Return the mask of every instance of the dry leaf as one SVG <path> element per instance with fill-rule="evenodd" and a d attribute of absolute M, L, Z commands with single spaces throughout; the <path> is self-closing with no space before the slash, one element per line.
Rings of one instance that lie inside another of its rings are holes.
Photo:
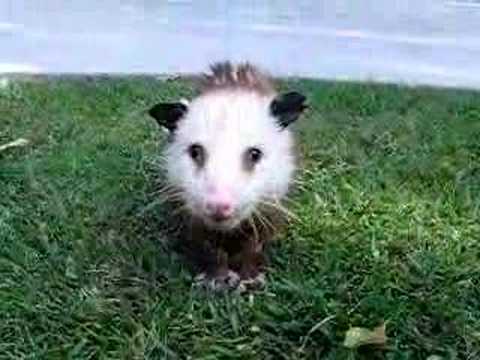
<path fill-rule="evenodd" d="M 10 148 L 15 147 L 20 147 L 25 146 L 29 144 L 29 141 L 26 139 L 21 138 L 3 145 L 0 145 L 0 152 L 1 152 Z"/>
<path fill-rule="evenodd" d="M 345 347 L 353 349 L 365 345 L 376 345 L 381 346 L 386 344 L 387 338 L 385 332 L 385 323 L 377 327 L 372 330 L 360 327 L 352 327 L 346 332 L 345 339 L 343 344 Z"/>

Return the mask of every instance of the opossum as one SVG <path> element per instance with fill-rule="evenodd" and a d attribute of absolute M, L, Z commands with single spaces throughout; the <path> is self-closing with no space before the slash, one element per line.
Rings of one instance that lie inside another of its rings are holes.
<path fill-rule="evenodd" d="M 277 93 L 272 79 L 269 75 L 250 63 L 234 64 L 228 61 L 215 63 L 210 67 L 210 71 L 202 75 L 199 94 L 189 102 L 161 102 L 150 108 L 149 113 L 169 134 L 164 153 L 168 185 L 187 211 L 190 219 L 186 239 L 193 256 L 199 265 L 198 282 L 213 289 L 224 289 L 262 286 L 264 282 L 265 261 L 263 253 L 264 244 L 273 238 L 287 210 L 282 201 L 290 190 L 297 166 L 293 135 L 289 126 L 298 119 L 307 107 L 305 96 L 298 92 Z"/>

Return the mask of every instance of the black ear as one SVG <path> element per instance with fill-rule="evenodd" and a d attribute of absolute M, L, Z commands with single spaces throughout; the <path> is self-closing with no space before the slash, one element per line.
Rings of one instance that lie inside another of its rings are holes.
<path fill-rule="evenodd" d="M 288 92 L 280 95 L 275 98 L 270 105 L 270 110 L 272 115 L 277 118 L 278 123 L 281 128 L 285 128 L 292 123 L 296 121 L 301 114 L 307 107 L 305 104 L 306 98 L 305 96 L 297 92 Z"/>
<path fill-rule="evenodd" d="M 164 127 L 170 131 L 174 131 L 177 127 L 178 120 L 184 116 L 188 109 L 187 106 L 182 103 L 160 103 L 155 105 L 148 111 L 149 115 L 153 117 L 157 122 L 160 126 Z"/>

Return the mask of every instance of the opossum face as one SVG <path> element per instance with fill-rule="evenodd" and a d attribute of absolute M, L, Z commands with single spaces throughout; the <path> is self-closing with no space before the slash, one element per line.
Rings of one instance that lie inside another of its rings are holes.
<path fill-rule="evenodd" d="M 171 184 L 180 190 L 185 203 L 193 215 L 202 218 L 207 225 L 220 229 L 232 229 L 251 216 L 261 204 L 271 205 L 283 197 L 288 189 L 295 166 L 291 134 L 287 126 L 296 119 L 304 107 L 304 97 L 296 93 L 281 97 L 263 96 L 253 92 L 226 90 L 209 93 L 196 98 L 190 105 L 172 104 L 160 104 L 150 112 L 157 120 L 164 119 L 162 124 L 170 124 L 169 128 L 172 133 L 172 140 L 166 148 L 166 158 L 168 178 Z M 169 112 L 175 116 L 168 121 L 164 121 Z"/>

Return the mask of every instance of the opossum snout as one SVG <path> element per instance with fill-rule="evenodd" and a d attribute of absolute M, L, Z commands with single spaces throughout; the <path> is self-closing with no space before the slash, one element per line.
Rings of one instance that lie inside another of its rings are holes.
<path fill-rule="evenodd" d="M 206 200 L 205 205 L 205 209 L 206 215 L 213 219 L 214 221 L 218 222 L 230 219 L 234 213 L 234 202 L 232 196 L 226 191 L 221 190 L 217 190 L 209 193 Z"/>
<path fill-rule="evenodd" d="M 207 206 L 208 215 L 215 221 L 222 221 L 227 220 L 231 218 L 233 214 L 233 208 L 231 204 L 225 203 L 213 204 L 215 203 L 208 203 Z"/>

